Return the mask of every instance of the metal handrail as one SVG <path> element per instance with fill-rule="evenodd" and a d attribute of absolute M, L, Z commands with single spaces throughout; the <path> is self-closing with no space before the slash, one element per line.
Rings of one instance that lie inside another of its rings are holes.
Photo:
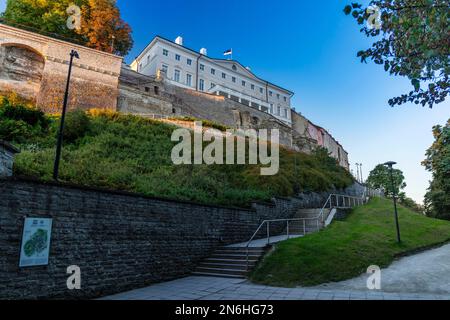
<path fill-rule="evenodd" d="M 365 203 L 365 191 L 362 197 L 358 197 L 345 195 L 334 194 L 330 194 L 320 212 L 318 217 L 323 223 L 324 221 L 324 211 L 329 207 L 330 209 L 335 208 L 349 208 L 353 207 L 357 205 L 361 205 Z M 333 196 L 336 200 L 336 206 L 333 206 Z M 338 205 L 340 204 L 339 198 L 340 199 L 342 199 L 343 206 Z M 351 204 L 349 206 L 345 206 L 346 203 Z M 351 205 L 352 201 L 354 205 Z"/>
<path fill-rule="evenodd" d="M 366 190 L 361 197 L 334 194 L 330 194 L 320 212 L 318 216 L 313 218 L 302 218 L 280 219 L 264 220 L 259 226 L 246 245 L 246 259 L 247 269 L 248 271 L 249 259 L 249 246 L 263 227 L 265 225 L 267 225 L 267 244 L 270 244 L 270 223 L 282 222 L 286 222 L 287 234 L 287 238 L 289 239 L 289 222 L 303 221 L 303 235 L 306 235 L 306 221 L 316 221 L 317 229 L 320 230 L 320 220 L 323 224 L 324 220 L 324 213 L 325 209 L 329 207 L 330 209 L 337 208 L 349 208 L 364 204 L 366 201 Z M 342 206 L 340 206 L 339 198 L 342 198 L 344 206 Z M 333 197 L 336 199 L 336 206 L 334 206 L 332 201 Z M 345 206 L 347 202 L 350 206 L 348 207 Z M 292 209 L 290 208 L 285 211 Z"/>

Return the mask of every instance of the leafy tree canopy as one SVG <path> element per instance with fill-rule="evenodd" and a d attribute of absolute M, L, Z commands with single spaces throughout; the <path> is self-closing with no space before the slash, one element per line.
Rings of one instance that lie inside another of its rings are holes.
<path fill-rule="evenodd" d="M 450 220 L 450 118 L 445 126 L 436 126 L 433 128 L 434 142 L 432 146 L 426 151 L 426 159 L 422 164 L 433 174 L 433 178 L 428 191 L 425 197 L 425 205 L 427 214 L 433 217 Z"/>
<path fill-rule="evenodd" d="M 6 9 L 2 16 L 5 20 L 5 22 L 13 25 L 29 27 L 33 31 L 54 35 L 96 49 L 121 55 L 125 55 L 129 52 L 133 45 L 130 26 L 121 19 L 119 10 L 114 0 L 8 0 Z M 67 23 L 68 19 L 76 19 L 74 11 L 68 10 L 73 5 L 80 7 L 80 25 L 75 29 L 68 28 Z"/>
<path fill-rule="evenodd" d="M 360 4 L 356 3 L 346 6 L 344 10 L 345 14 L 353 16 L 362 27 L 361 32 L 368 36 L 376 39 L 371 48 L 357 53 L 363 63 L 370 59 L 376 63 L 384 66 L 385 71 L 393 75 L 405 76 L 409 78 L 413 87 L 412 91 L 389 100 L 389 104 L 393 106 L 411 102 L 432 108 L 434 104 L 442 103 L 448 95 L 450 85 L 449 78 L 450 30 L 449 26 L 450 12 L 450 0 L 371 0 L 368 7 L 364 7 Z"/>
<path fill-rule="evenodd" d="M 379 164 L 371 171 L 367 180 L 367 184 L 372 187 L 378 189 L 384 189 L 386 195 L 392 197 L 394 191 L 397 196 L 401 199 L 405 199 L 405 193 L 400 191 L 406 187 L 405 178 L 402 171 L 399 169 L 393 169 L 393 174 L 394 188 L 392 188 L 390 173 L 390 169 L 383 164 Z"/>

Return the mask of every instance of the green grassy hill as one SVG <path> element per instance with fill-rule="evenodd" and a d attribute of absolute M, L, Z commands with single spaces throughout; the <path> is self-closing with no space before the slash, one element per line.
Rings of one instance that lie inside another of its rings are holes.
<path fill-rule="evenodd" d="M 272 253 L 268 255 L 253 273 L 250 278 L 255 282 L 263 284 L 287 287 L 302 286 L 309 286 L 349 279 L 365 273 L 368 267 L 372 265 L 386 267 L 400 254 L 404 254 L 424 247 L 442 243 L 450 240 L 450 222 L 446 221 L 431 219 L 403 207 L 399 207 L 399 216 L 402 238 L 402 244 L 397 243 L 392 201 L 385 199 L 376 198 L 371 200 L 369 204 L 355 209 L 345 221 L 335 221 L 326 229 L 321 232 L 283 242 L 277 245 Z"/>
<path fill-rule="evenodd" d="M 282 149 L 280 159 L 280 173 L 275 176 L 260 176 L 260 167 L 255 165 L 188 165 L 174 166 L 171 161 L 171 151 L 175 143 L 170 140 L 174 126 L 133 116 L 127 116 L 112 112 L 93 110 L 89 113 L 77 112 L 68 114 L 65 130 L 64 146 L 59 180 L 90 186 L 143 193 L 147 195 L 183 200 L 189 200 L 211 204 L 246 206 L 255 200 L 268 200 L 274 196 L 289 196 L 294 194 L 294 187 L 298 185 L 302 191 L 326 191 L 333 187 L 343 188 L 353 183 L 352 176 L 325 153 L 320 151 L 313 155 L 297 153 Z M 14 170 L 16 174 L 35 177 L 45 180 L 51 180 L 55 153 L 56 132 L 59 124 L 59 118 L 45 115 L 10 98 L 1 98 L 0 103 L 0 139 L 11 141 L 23 150 L 17 157 Z M 294 167 L 296 157 L 298 165 Z"/>

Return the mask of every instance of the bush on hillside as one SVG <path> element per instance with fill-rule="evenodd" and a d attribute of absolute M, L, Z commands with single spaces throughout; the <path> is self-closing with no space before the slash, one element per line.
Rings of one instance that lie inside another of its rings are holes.
<path fill-rule="evenodd" d="M 60 172 L 60 180 L 85 185 L 142 193 L 147 195 L 212 204 L 247 206 L 253 201 L 260 200 L 268 201 L 275 196 L 293 196 L 295 191 L 325 191 L 334 188 L 343 188 L 352 184 L 353 180 L 350 174 L 327 155 L 307 155 L 280 148 L 280 172 L 274 176 L 260 176 L 260 165 L 174 165 L 171 160 L 171 149 L 178 143 L 170 141 L 175 126 L 149 119 L 105 110 L 90 110 L 85 112 L 68 113 L 66 130 L 69 135 L 64 142 Z M 54 120 L 46 137 L 28 137 L 19 147 L 24 151 L 16 157 L 15 173 L 36 177 L 46 180 L 51 179 L 54 156 L 54 140 L 58 122 Z"/>
<path fill-rule="evenodd" d="M 64 122 L 64 132 L 63 130 L 64 141 L 68 143 L 73 143 L 78 139 L 84 137 L 88 131 L 90 127 L 90 119 L 84 111 L 80 110 L 74 110 L 76 111 L 71 111 L 66 114 L 66 118 Z M 59 127 L 59 122 L 58 125 Z"/>
<path fill-rule="evenodd" d="M 42 111 L 28 105 L 22 104 L 18 104 L 14 95 L 8 97 L 4 96 L 0 96 L 0 139 L 8 141 L 23 142 L 32 137 L 41 135 L 49 129 L 50 121 Z"/>

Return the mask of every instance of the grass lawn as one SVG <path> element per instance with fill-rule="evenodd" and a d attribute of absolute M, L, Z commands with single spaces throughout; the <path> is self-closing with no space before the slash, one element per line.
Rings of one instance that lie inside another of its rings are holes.
<path fill-rule="evenodd" d="M 364 274 L 370 265 L 377 265 L 383 268 L 392 263 L 396 256 L 429 246 L 446 242 L 450 240 L 450 222 L 428 218 L 403 207 L 399 207 L 399 217 L 402 239 L 402 244 L 397 244 L 392 200 L 376 198 L 371 200 L 367 205 L 354 209 L 345 221 L 335 221 L 325 230 L 305 237 L 289 240 L 276 245 L 275 250 L 269 254 L 251 274 L 251 281 L 258 283 L 283 287 L 310 286 L 349 279 Z"/>

